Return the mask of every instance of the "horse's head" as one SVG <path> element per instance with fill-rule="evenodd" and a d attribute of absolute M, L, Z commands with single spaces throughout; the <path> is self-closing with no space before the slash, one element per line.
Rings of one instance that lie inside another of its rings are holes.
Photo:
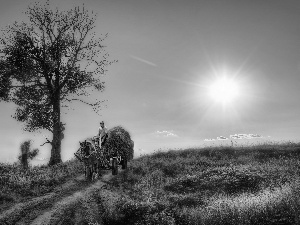
<path fill-rule="evenodd" d="M 80 146 L 81 147 L 85 147 L 86 145 L 86 139 L 84 142 L 80 142 L 79 140 Z"/>
<path fill-rule="evenodd" d="M 81 152 L 85 155 L 83 156 L 87 156 L 91 154 L 91 148 L 90 143 L 85 140 L 84 142 L 79 142 L 80 144 L 80 148 Z"/>

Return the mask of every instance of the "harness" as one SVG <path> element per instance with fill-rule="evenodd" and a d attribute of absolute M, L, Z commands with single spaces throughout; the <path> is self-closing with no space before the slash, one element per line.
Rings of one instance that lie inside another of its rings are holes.
<path fill-rule="evenodd" d="M 85 141 L 80 144 L 80 148 L 78 150 L 74 155 L 81 161 L 82 161 L 87 165 L 94 164 L 94 162 L 98 162 L 102 168 L 110 168 L 110 158 L 109 153 L 108 151 L 104 151 L 104 149 L 100 149 L 100 147 L 90 142 Z"/>

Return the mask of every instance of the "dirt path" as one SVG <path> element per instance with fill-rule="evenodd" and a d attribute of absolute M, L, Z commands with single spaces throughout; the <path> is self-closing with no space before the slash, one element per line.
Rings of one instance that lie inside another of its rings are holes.
<path fill-rule="evenodd" d="M 35 198 L 23 203 L 19 203 L 15 205 L 11 208 L 5 211 L 0 214 L 0 224 L 9 224 L 7 225 L 14 224 L 20 225 L 23 224 L 33 224 L 37 225 L 44 224 L 59 224 L 59 220 L 64 216 L 64 214 L 76 204 L 85 196 L 93 190 L 100 189 L 105 186 L 106 182 L 110 180 L 112 176 L 111 171 L 107 171 L 99 180 L 93 183 L 85 181 L 84 175 L 81 175 L 73 179 L 68 181 L 60 186 L 56 187 L 54 191 L 43 196 Z"/>

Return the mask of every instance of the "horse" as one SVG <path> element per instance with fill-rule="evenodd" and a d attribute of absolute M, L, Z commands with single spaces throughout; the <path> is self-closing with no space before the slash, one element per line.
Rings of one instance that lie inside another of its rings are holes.
<path fill-rule="evenodd" d="M 95 148 L 91 142 L 85 140 L 84 142 L 80 142 L 80 147 L 76 153 L 75 154 L 76 157 L 80 159 L 80 161 L 83 161 L 85 165 L 85 177 L 90 180 L 95 180 L 99 175 L 100 170 L 99 167 L 99 158 L 98 153 Z"/>

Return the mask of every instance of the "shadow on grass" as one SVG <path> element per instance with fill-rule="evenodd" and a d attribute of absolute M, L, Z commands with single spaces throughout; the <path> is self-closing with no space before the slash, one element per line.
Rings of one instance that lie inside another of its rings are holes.
<path fill-rule="evenodd" d="M 206 171 L 197 175 L 191 176 L 186 176 L 179 179 L 172 183 L 165 186 L 164 190 L 179 194 L 189 193 L 204 192 L 208 191 L 212 194 L 217 193 L 236 194 L 246 192 L 254 193 L 260 190 L 260 185 L 264 182 L 265 178 L 262 176 L 254 172 L 233 170 L 228 170 L 217 169 Z"/>

